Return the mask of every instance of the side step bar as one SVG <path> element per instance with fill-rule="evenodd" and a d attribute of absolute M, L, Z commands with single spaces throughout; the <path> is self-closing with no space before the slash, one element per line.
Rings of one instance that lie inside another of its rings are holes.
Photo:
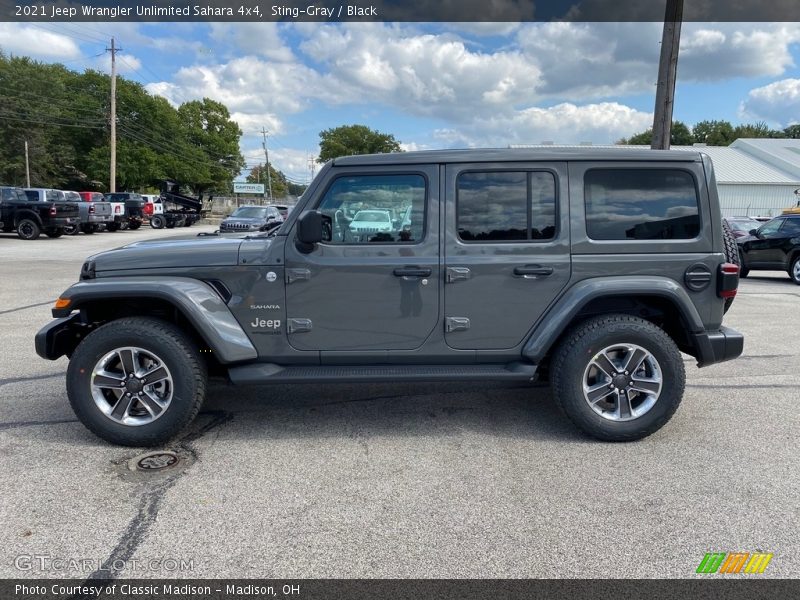
<path fill-rule="evenodd" d="M 537 366 L 530 364 L 516 362 L 507 364 L 447 365 L 412 365 L 396 366 L 378 365 L 356 366 L 285 366 L 269 363 L 254 364 L 232 367 L 228 371 L 231 382 L 238 385 L 281 383 L 370 382 L 398 381 L 479 381 L 496 380 L 532 382 L 535 378 Z"/>

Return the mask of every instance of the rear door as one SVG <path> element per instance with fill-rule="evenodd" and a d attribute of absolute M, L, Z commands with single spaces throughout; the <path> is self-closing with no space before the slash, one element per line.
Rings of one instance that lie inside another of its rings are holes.
<path fill-rule="evenodd" d="M 447 165 L 445 172 L 446 203 L 445 228 L 445 333 L 447 344 L 456 349 L 497 350 L 513 348 L 523 342 L 526 334 L 568 283 L 571 271 L 570 263 L 567 164 L 562 162 L 536 163 L 484 164 L 480 163 Z"/>

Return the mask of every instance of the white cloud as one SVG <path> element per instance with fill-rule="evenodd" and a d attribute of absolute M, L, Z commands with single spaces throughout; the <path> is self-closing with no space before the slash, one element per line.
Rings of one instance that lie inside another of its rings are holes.
<path fill-rule="evenodd" d="M 238 55 L 254 55 L 264 57 L 274 61 L 287 62 L 294 60 L 293 52 L 285 44 L 280 34 L 278 23 L 269 22 L 267 23 L 210 23 L 211 31 L 211 38 L 225 47 L 232 49 L 236 46 Z"/>
<path fill-rule="evenodd" d="M 72 38 L 43 28 L 21 23 L 0 23 L 0 49 L 5 53 L 20 56 L 29 56 L 36 59 L 68 61 L 80 58 L 82 54 L 78 45 Z"/>
<path fill-rule="evenodd" d="M 779 125 L 783 127 L 800 122 L 800 79 L 794 79 L 790 78 L 774 82 L 768 85 L 751 90 L 747 98 L 742 104 L 740 110 L 741 116 L 746 119 L 762 119 Z"/>

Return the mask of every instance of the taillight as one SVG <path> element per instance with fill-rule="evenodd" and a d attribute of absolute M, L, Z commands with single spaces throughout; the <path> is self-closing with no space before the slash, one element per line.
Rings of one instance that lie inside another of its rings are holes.
<path fill-rule="evenodd" d="M 118 206 L 115 206 L 115 213 L 120 213 L 120 206 L 116 205 Z"/>
<path fill-rule="evenodd" d="M 49 212 L 50 216 L 56 216 L 57 214 L 57 209 L 55 205 L 54 205 L 50 207 Z"/>
<path fill-rule="evenodd" d="M 721 298 L 732 298 L 736 296 L 739 280 L 739 275 L 740 269 L 738 265 L 731 263 L 722 263 L 719 268 L 718 289 L 718 296 Z"/>
<path fill-rule="evenodd" d="M 154 207 L 152 203 L 148 203 L 144 205 L 144 214 L 148 215 L 152 215 L 154 210 Z"/>
<path fill-rule="evenodd" d="M 95 208 L 97 208 L 93 205 L 91 205 L 88 210 L 89 215 L 90 214 L 94 214 L 95 212 Z"/>

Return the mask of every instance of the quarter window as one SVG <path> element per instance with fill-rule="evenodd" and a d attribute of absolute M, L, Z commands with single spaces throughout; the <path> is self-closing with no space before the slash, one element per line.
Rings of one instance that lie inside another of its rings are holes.
<path fill-rule="evenodd" d="M 336 244 L 401 243 L 417 243 L 423 238 L 425 229 L 426 181 L 421 175 L 414 174 L 368 175 L 338 177 L 327 191 L 318 208 L 324 219 L 324 242 Z"/>
<path fill-rule="evenodd" d="M 692 175 L 685 171 L 674 169 L 593 169 L 584 175 L 587 234 L 591 239 L 602 240 L 694 239 L 699 235 L 700 224 L 696 186 Z"/>
<path fill-rule="evenodd" d="M 459 239 L 468 242 L 551 240 L 555 235 L 556 196 L 555 179 L 552 173 L 543 171 L 487 171 L 483 172 L 466 172 L 459 175 L 457 181 L 457 227 Z"/>

